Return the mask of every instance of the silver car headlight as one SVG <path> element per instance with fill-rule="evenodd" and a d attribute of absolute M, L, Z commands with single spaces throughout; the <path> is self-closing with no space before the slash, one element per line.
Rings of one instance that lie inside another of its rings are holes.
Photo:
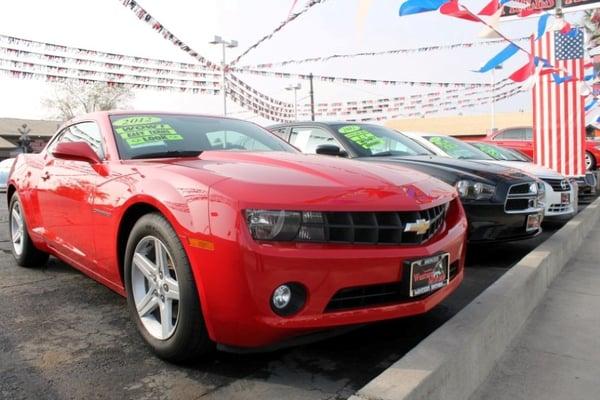
<path fill-rule="evenodd" d="M 475 200 L 488 199 L 494 196 L 496 186 L 488 184 L 469 180 L 460 180 L 455 185 L 461 199 L 468 200 Z"/>

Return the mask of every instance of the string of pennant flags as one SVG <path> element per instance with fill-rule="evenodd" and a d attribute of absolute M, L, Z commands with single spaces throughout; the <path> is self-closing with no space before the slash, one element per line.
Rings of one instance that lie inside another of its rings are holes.
<path fill-rule="evenodd" d="M 341 77 L 282 72 L 248 69 L 232 68 L 233 72 L 249 74 L 266 77 L 272 77 L 288 79 L 293 79 L 308 80 L 312 79 L 318 81 L 333 83 L 371 85 L 400 86 L 423 87 L 465 88 L 491 87 L 492 83 L 438 82 L 416 81 L 392 80 L 366 79 L 362 78 Z"/>
<path fill-rule="evenodd" d="M 458 110 L 459 106 L 455 105 L 448 105 L 433 109 L 423 109 L 409 112 L 389 114 L 370 115 L 352 118 L 353 117 L 346 117 L 343 119 L 350 121 L 362 122 L 375 121 L 383 121 L 388 119 L 424 117 L 426 116 L 445 112 Z M 459 109 L 470 108 L 484 104 L 488 104 L 494 101 L 496 102 L 508 99 L 520 93 L 520 89 L 514 89 L 514 90 L 494 96 L 493 98 L 484 98 L 460 105 Z"/>
<path fill-rule="evenodd" d="M 152 29 L 158 33 L 164 38 L 196 60 L 202 65 L 210 69 L 214 69 L 219 70 L 221 67 L 217 64 L 212 62 L 207 58 L 195 51 L 191 47 L 176 36 L 157 20 L 134 0 L 119 0 L 123 5 L 134 13 L 138 19 L 149 25 Z"/>
<path fill-rule="evenodd" d="M 396 49 L 380 51 L 351 53 L 347 54 L 335 54 L 326 56 L 312 57 L 301 59 L 291 59 L 282 61 L 252 65 L 238 67 L 242 70 L 251 69 L 269 69 L 275 67 L 284 67 L 289 65 L 319 62 L 326 62 L 339 59 L 347 59 L 351 58 L 407 54 L 426 53 L 430 52 L 487 46 L 496 46 L 501 43 L 505 43 L 503 39 L 496 39 L 481 41 L 456 43 L 444 45 L 438 45 Z M 530 37 L 520 37 L 512 40 L 516 42 L 528 41 Z"/>
<path fill-rule="evenodd" d="M 300 16 L 307 12 L 313 7 L 318 4 L 325 2 L 327 0 L 309 0 L 306 4 L 303 9 L 296 13 L 292 12 L 294 7 L 290 11 L 286 19 L 282 22 L 275 28 L 269 33 L 261 38 L 256 42 L 250 46 L 229 64 L 232 66 L 237 64 L 242 58 L 265 42 L 273 37 L 277 33 L 283 29 L 288 24 L 296 19 Z"/>
<path fill-rule="evenodd" d="M 89 66 L 99 68 L 107 69 L 112 71 L 117 70 L 128 70 L 136 72 L 142 72 L 164 76 L 171 75 L 189 77 L 207 77 L 220 78 L 221 74 L 212 72 L 204 72 L 189 70 L 174 69 L 159 67 L 145 66 L 137 64 L 121 63 L 110 61 L 99 61 L 94 59 L 73 57 L 19 49 L 14 47 L 7 47 L 0 45 L 0 54 L 15 58 L 22 60 L 29 60 L 33 59 L 58 64 L 74 64 L 80 66 Z"/>
<path fill-rule="evenodd" d="M 213 89 L 198 87 L 191 87 L 155 84 L 121 80 L 108 81 L 101 78 L 87 78 L 75 76 L 27 71 L 13 68 L 0 67 L 0 74 L 17 79 L 38 80 L 56 83 L 66 82 L 89 83 L 105 83 L 110 86 L 129 87 L 127 88 L 146 90 L 170 91 L 183 92 L 195 94 L 203 94 L 218 95 L 221 91 L 219 88 Z"/>
<path fill-rule="evenodd" d="M 321 103 L 317 105 L 317 115 L 345 115 L 371 113 L 388 114 L 401 109 L 405 111 L 420 108 L 422 112 L 439 112 L 442 107 L 461 107 L 483 98 L 482 91 L 492 91 L 494 98 L 503 99 L 504 94 L 522 90 L 513 86 L 518 80 L 502 80 L 496 84 L 475 82 L 438 82 L 368 79 L 358 78 L 290 73 L 268 70 L 273 67 L 345 58 L 438 51 L 446 49 L 466 48 L 480 46 L 495 45 L 509 39 L 505 37 L 496 40 L 421 47 L 416 48 L 334 55 L 238 67 L 233 66 L 248 53 L 269 39 L 291 22 L 325 0 L 309 0 L 299 12 L 291 12 L 282 23 L 243 52 L 231 63 L 223 68 L 200 54 L 176 36 L 134 0 L 118 0 L 121 4 L 135 14 L 137 18 L 194 59 L 196 63 L 188 63 L 93 50 L 37 41 L 0 34 L 0 73 L 17 78 L 45 80 L 51 82 L 75 81 L 84 82 L 105 82 L 111 85 L 121 85 L 139 89 L 176 91 L 209 94 L 218 94 L 223 90 L 238 104 L 264 117 L 278 121 L 292 121 L 294 114 L 294 105 L 263 93 L 240 79 L 236 74 L 246 74 L 287 79 L 315 80 L 328 83 L 422 87 L 443 89 L 435 92 L 400 97 Z M 444 7 L 443 13 L 460 18 L 471 15 L 459 7 L 458 0 L 435 1 L 420 2 L 420 4 L 435 2 L 444 4 L 452 3 L 450 8 Z M 225 88 L 215 79 L 225 73 Z M 308 113 L 309 105 L 300 105 L 300 113 Z M 526 38 L 508 40 L 515 45 Z M 505 1 L 496 0 L 500 7 Z"/>
<path fill-rule="evenodd" d="M 436 105 L 444 105 L 443 100 L 447 101 L 451 100 L 459 104 L 468 99 L 490 92 L 487 88 L 485 91 L 477 90 L 463 93 L 459 92 L 448 93 L 446 92 L 433 92 L 425 94 L 420 94 L 388 98 L 382 98 L 342 102 L 322 103 L 318 103 L 315 108 L 317 116 L 326 113 L 335 113 L 350 114 L 368 109 L 386 109 L 391 110 L 395 108 L 406 108 L 415 105 L 425 104 L 433 106 Z M 498 93 L 507 88 L 512 89 L 519 85 L 509 81 L 495 87 L 493 92 Z M 302 104 L 297 108 L 303 113 L 309 113 L 311 109 L 310 104 Z"/>
<path fill-rule="evenodd" d="M 219 89 L 220 83 L 216 81 L 177 79 L 162 77 L 115 72 L 92 70 L 87 69 L 52 65 L 28 61 L 27 62 L 8 59 L 0 57 L 0 65 L 6 68 L 28 72 L 33 72 L 52 75 L 59 74 L 68 74 L 83 78 L 91 78 L 108 82 L 112 82 L 121 80 L 128 79 L 132 82 L 164 86 L 170 86 L 179 87 L 183 86 L 212 88 Z"/>
<path fill-rule="evenodd" d="M 446 106 L 463 106 L 469 104 L 481 104 L 481 101 L 493 98 L 506 98 L 502 96 L 509 94 L 513 96 L 523 91 L 520 87 L 513 85 L 503 91 L 499 91 L 492 94 L 475 93 L 472 97 L 456 97 L 444 99 L 421 100 L 415 103 L 377 104 L 359 106 L 331 108 L 317 108 L 314 116 L 325 117 L 355 115 L 374 113 L 388 113 L 397 112 L 401 110 L 415 110 L 419 109 L 422 111 L 428 110 L 432 112 L 436 112 Z M 311 111 L 304 106 L 298 113 L 302 116 L 309 116 Z"/>
<path fill-rule="evenodd" d="M 38 41 L 0 34 L 0 44 L 8 45 L 12 47 L 17 46 L 24 52 L 23 48 L 30 49 L 41 49 L 45 52 L 57 52 L 63 54 L 76 55 L 80 57 L 91 57 L 97 60 L 103 59 L 127 63 L 135 65 L 154 66 L 176 70 L 181 70 L 185 72 L 192 71 L 210 73 L 205 68 L 196 63 L 189 63 L 153 58 L 142 57 L 82 48 Z"/>

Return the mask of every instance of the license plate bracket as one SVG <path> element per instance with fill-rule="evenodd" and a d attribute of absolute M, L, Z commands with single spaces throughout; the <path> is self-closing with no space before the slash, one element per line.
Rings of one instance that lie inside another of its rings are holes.
<path fill-rule="evenodd" d="M 409 297 L 415 297 L 430 293 L 448 285 L 450 278 L 450 273 L 449 252 L 416 260 L 410 262 L 409 291 Z"/>

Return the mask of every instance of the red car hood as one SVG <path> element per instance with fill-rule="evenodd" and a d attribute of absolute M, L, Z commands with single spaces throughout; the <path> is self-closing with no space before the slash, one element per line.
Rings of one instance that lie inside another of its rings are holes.
<path fill-rule="evenodd" d="M 423 209 L 448 201 L 455 196 L 455 190 L 444 183 L 427 175 L 402 167 L 371 163 L 365 163 L 339 158 L 279 152 L 254 153 L 225 151 L 210 151 L 202 154 L 199 158 L 174 160 L 169 162 L 172 166 L 191 168 L 225 178 L 212 186 L 218 191 L 246 205 L 256 205 L 286 207 L 294 206 L 317 209 L 327 207 L 333 209 L 345 208 L 379 210 Z"/>

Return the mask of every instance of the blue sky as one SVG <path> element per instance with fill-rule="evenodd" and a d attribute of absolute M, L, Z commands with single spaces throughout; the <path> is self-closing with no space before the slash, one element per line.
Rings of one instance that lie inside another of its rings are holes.
<path fill-rule="evenodd" d="M 481 26 L 435 13 L 398 17 L 399 0 L 374 0 L 361 31 L 357 25 L 358 0 L 327 0 L 293 22 L 282 31 L 243 59 L 239 65 L 360 51 L 372 51 L 477 40 Z M 4 2 L 0 7 L 0 33 L 38 40 L 142 56 L 192 61 L 189 57 L 141 22 L 117 0 L 31 0 L 18 2 Z M 215 61 L 220 61 L 220 49 L 207 43 L 216 34 L 239 41 L 239 48 L 229 51 L 229 58 L 235 57 L 286 17 L 293 0 L 139 0 L 140 4 L 172 31 L 202 54 Z M 490 82 L 490 75 L 471 72 L 501 49 L 497 45 L 476 48 L 418 54 L 375 57 L 291 66 L 281 70 L 294 72 L 357 77 L 361 78 L 436 81 Z M 40 98 L 51 94 L 51 87 L 44 82 L 15 80 L 0 75 L 0 116 L 35 118 L 47 117 L 51 112 L 40 105 Z M 221 98 L 216 96 L 137 91 L 132 106 L 139 109 L 179 110 L 217 114 L 221 112 Z M 316 83 L 316 102 L 342 101 L 413 94 L 427 89 L 377 86 L 353 86 L 337 84 Z M 291 93 L 284 90 L 285 86 L 295 81 L 240 75 L 245 80 L 267 94 L 291 102 Z M 529 35 L 535 29 L 536 19 L 503 22 L 501 29 L 511 38 Z M 530 94 L 524 93 L 497 105 L 497 111 L 516 111 L 530 108 Z M 526 61 L 524 54 L 513 57 L 498 75 L 500 80 Z M 478 10 L 489 0 L 463 0 L 463 4 Z M 231 111 L 242 117 L 263 121 L 231 104 Z M 489 112 L 489 105 L 465 110 L 465 114 Z M 304 88 L 299 94 L 300 99 L 308 95 Z M 573 14 L 567 18 L 576 21 L 579 15 Z M 306 2 L 298 0 L 298 9 Z"/>

